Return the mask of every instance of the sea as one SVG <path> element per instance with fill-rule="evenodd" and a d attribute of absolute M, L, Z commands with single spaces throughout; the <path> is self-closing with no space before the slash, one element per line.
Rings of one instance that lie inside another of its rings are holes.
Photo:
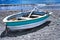
<path fill-rule="evenodd" d="M 55 3 L 60 3 L 60 0 L 0 0 L 0 4 L 39 4 L 37 3 L 41 4 L 39 3 L 48 4 L 52 3 L 50 4 Z"/>
<path fill-rule="evenodd" d="M 37 8 L 44 9 L 55 9 L 53 10 L 57 9 L 55 10 L 59 9 L 60 11 L 60 0 L 0 0 L 0 5 L 5 5 L 6 3 L 6 5 L 10 4 L 14 5 L 27 4 L 47 4 L 47 5 L 43 7 L 39 7 Z M 0 6 L 0 10 L 31 10 L 35 7 L 31 6 L 28 6 L 24 5 L 26 6 Z M 53 3 L 53 7 L 52 5 Z M 59 4 L 59 5 L 58 6 L 58 4 Z M 51 6 L 48 6 L 49 5 Z"/>

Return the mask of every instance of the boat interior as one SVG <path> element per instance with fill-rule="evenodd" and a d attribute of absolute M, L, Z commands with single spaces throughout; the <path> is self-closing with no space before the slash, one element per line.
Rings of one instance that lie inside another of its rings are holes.
<path fill-rule="evenodd" d="M 43 16 L 43 15 L 47 13 L 43 12 L 32 12 L 31 16 L 29 18 L 28 16 L 30 12 L 26 13 L 23 13 L 11 16 L 11 17 L 6 20 L 12 21 L 16 21 L 17 19 L 17 21 L 22 20 L 29 20 L 39 18 Z"/>

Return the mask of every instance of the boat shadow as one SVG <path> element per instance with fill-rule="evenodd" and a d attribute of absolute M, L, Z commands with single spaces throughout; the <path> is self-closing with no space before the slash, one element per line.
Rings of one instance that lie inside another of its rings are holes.
<path fill-rule="evenodd" d="M 45 23 L 34 28 L 24 30 L 18 31 L 8 31 L 7 35 L 5 35 L 5 30 L 1 33 L 0 37 L 2 38 L 7 36 L 8 37 L 15 37 L 28 34 L 28 33 L 32 33 L 37 31 L 47 26 L 50 26 L 48 25 L 52 22 L 50 21 L 46 21 Z"/>

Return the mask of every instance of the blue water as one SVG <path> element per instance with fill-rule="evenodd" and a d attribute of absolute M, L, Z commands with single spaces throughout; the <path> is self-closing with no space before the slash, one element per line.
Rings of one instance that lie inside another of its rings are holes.
<path fill-rule="evenodd" d="M 43 3 L 48 4 L 53 4 L 51 3 L 55 4 L 60 3 L 60 0 L 0 0 L 0 4 L 37 4 L 41 3 L 45 4 Z"/>
<path fill-rule="evenodd" d="M 4 7 L 5 6 L 1 7 L 0 6 L 0 10 L 22 10 L 20 9 L 25 10 L 32 10 L 34 8 L 31 6 L 21 6 L 23 7 L 19 6 L 8 6 Z M 55 9 L 53 10 L 57 9 L 60 9 L 60 6 L 46 6 L 42 7 L 37 7 L 40 9 Z"/>
<path fill-rule="evenodd" d="M 0 4 L 60 4 L 60 0 L 0 0 Z M 27 7 L 15 6 L 10 6 L 8 7 L 0 7 L 0 10 L 22 10 L 20 9 L 27 10 L 32 10 L 34 8 L 30 6 L 31 7 Z M 39 7 L 41 9 L 60 9 L 60 6 L 46 6 L 41 8 Z"/>
<path fill-rule="evenodd" d="M 5 6 L 1 7 L 0 6 L 0 10 L 22 10 L 20 9 L 25 10 L 32 10 L 34 8 L 30 6 L 25 6 L 27 7 L 23 6 L 22 7 L 20 6 L 11 6 L 3 7 Z"/>

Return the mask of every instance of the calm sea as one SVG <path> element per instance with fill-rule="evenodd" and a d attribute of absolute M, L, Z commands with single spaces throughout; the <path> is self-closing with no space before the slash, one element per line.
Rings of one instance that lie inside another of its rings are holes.
<path fill-rule="evenodd" d="M 43 3 L 47 4 L 51 4 L 54 3 L 52 4 L 57 3 L 55 4 L 60 3 L 60 0 L 0 0 L 0 4 L 36 4 L 40 3 L 38 4 L 42 3 L 45 4 Z"/>
<path fill-rule="evenodd" d="M 0 0 L 0 4 L 60 4 L 60 0 Z M 23 7 L 19 6 L 0 6 L 0 10 L 22 10 L 20 9 L 25 10 L 30 10 L 34 8 L 31 6 L 21 6 Z M 60 9 L 60 5 L 58 6 L 46 6 L 41 8 L 41 7 L 38 8 L 43 9 Z"/>

